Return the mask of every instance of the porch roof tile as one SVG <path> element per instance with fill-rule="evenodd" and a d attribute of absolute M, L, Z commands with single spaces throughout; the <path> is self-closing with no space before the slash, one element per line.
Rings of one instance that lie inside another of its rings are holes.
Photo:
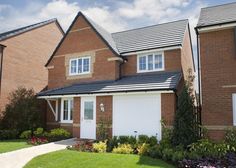
<path fill-rule="evenodd" d="M 182 76 L 182 72 L 156 72 L 154 73 L 144 74 L 140 74 L 132 76 L 127 76 L 115 81 L 105 81 L 89 83 L 79 83 L 64 87 L 49 90 L 38 93 L 37 96 L 45 96 L 66 95 L 86 94 L 107 93 L 128 92 L 148 91 L 169 90 L 175 90 Z"/>

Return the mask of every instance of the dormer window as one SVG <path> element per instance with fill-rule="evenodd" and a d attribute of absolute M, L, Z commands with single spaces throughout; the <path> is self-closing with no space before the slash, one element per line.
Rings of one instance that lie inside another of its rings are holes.
<path fill-rule="evenodd" d="M 79 75 L 86 74 L 90 73 L 90 63 L 91 57 L 79 57 L 81 58 L 76 58 L 70 59 L 69 70 L 70 70 L 69 73 L 70 76 L 75 75 Z"/>
<path fill-rule="evenodd" d="M 160 71 L 164 70 L 164 59 L 163 52 L 159 52 L 157 53 L 152 53 L 142 54 L 138 55 L 137 64 L 137 72 L 145 72 Z"/>

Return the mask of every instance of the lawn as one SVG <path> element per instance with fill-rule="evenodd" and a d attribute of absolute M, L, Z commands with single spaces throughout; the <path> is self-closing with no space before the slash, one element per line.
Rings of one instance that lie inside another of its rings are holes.
<path fill-rule="evenodd" d="M 4 153 L 7 152 L 12 151 L 23 148 L 29 147 L 32 145 L 26 144 L 28 143 L 24 140 L 3 140 L 5 141 L 0 141 L 0 153 Z"/>
<path fill-rule="evenodd" d="M 55 152 L 39 156 L 31 160 L 24 168 L 86 168 L 140 168 L 174 168 L 174 166 L 172 166 L 160 160 L 154 159 L 147 157 L 135 155 L 118 154 L 106 153 L 90 153 L 80 152 L 68 150 L 63 150 Z"/>

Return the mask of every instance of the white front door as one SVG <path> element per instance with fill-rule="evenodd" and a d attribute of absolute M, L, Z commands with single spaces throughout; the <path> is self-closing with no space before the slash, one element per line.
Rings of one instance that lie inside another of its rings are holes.
<path fill-rule="evenodd" d="M 85 139 L 96 139 L 96 97 L 81 97 L 81 115 L 80 132 L 80 138 Z"/>

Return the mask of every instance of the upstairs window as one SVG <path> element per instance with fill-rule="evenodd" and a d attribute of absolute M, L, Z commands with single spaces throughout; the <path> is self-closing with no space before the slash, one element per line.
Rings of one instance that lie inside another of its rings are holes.
<path fill-rule="evenodd" d="M 147 72 L 156 71 L 160 71 L 164 70 L 164 58 L 163 53 L 150 53 L 146 54 L 138 55 L 137 70 L 139 72 Z"/>
<path fill-rule="evenodd" d="M 77 75 L 86 74 L 90 73 L 90 61 L 91 63 L 90 59 L 92 58 L 88 57 L 82 57 L 80 58 L 76 58 L 70 59 L 70 63 L 69 68 L 70 68 L 69 75 Z"/>

